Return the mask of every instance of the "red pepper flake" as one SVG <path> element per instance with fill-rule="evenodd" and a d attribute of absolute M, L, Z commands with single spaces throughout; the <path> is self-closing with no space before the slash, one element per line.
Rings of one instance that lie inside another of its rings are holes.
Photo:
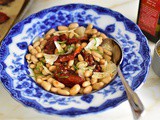
<path fill-rule="evenodd" d="M 81 52 L 83 48 L 81 47 L 83 46 L 79 46 L 74 52 L 74 57 Z"/>
<path fill-rule="evenodd" d="M 5 13 L 0 12 L 0 24 L 1 24 L 7 21 L 9 18 Z"/>

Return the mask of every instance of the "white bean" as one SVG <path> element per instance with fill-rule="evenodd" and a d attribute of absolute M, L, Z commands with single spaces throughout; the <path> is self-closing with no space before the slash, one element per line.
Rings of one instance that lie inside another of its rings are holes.
<path fill-rule="evenodd" d="M 86 29 L 85 32 L 87 34 L 92 34 L 92 29 Z"/>
<path fill-rule="evenodd" d="M 84 88 L 83 92 L 84 94 L 88 94 L 92 92 L 92 86 L 86 86 L 88 87 Z"/>
<path fill-rule="evenodd" d="M 36 55 L 38 53 L 36 49 L 35 50 L 34 48 L 30 50 L 30 53 L 34 55 Z"/>
<path fill-rule="evenodd" d="M 84 61 L 84 59 L 82 55 L 80 54 L 78 55 L 78 59 L 80 62 Z"/>
<path fill-rule="evenodd" d="M 57 93 L 58 91 L 58 94 L 63 95 L 70 95 L 70 93 L 66 90 L 58 89 Z"/>
<path fill-rule="evenodd" d="M 108 84 L 112 79 L 110 75 L 109 75 L 104 78 L 100 80 L 106 84 Z"/>
<path fill-rule="evenodd" d="M 53 84 L 56 88 L 65 88 L 65 85 L 64 84 L 59 82 L 55 80 L 54 79 Z"/>
<path fill-rule="evenodd" d="M 73 38 L 74 37 L 74 33 L 72 32 L 69 33 L 69 38 Z"/>
<path fill-rule="evenodd" d="M 36 67 L 35 64 L 31 64 L 28 66 L 32 69 L 34 69 Z"/>
<path fill-rule="evenodd" d="M 93 87 L 92 85 L 93 89 L 97 90 L 101 89 L 104 85 L 104 83 L 103 82 L 100 82 L 93 84 Z"/>
<path fill-rule="evenodd" d="M 38 59 L 33 55 L 31 55 L 31 60 L 35 65 L 38 61 Z"/>
<path fill-rule="evenodd" d="M 45 40 L 48 40 L 51 36 L 48 34 L 45 35 Z"/>
<path fill-rule="evenodd" d="M 98 32 L 97 29 L 92 29 L 92 34 L 96 34 Z"/>
<path fill-rule="evenodd" d="M 51 84 L 51 83 L 44 81 L 42 81 L 41 85 L 46 91 L 50 91 L 52 85 Z"/>
<path fill-rule="evenodd" d="M 94 60 L 98 62 L 100 62 L 100 58 L 99 58 L 95 56 L 93 56 Z"/>
<path fill-rule="evenodd" d="M 94 84 L 98 82 L 98 79 L 96 78 L 91 78 L 91 84 Z"/>
<path fill-rule="evenodd" d="M 69 67 L 73 66 L 74 62 L 74 60 L 69 60 L 68 62 L 68 66 L 71 66 Z"/>
<path fill-rule="evenodd" d="M 33 46 L 34 48 L 40 45 L 40 41 L 37 41 L 33 43 Z"/>
<path fill-rule="evenodd" d="M 39 78 L 37 78 L 36 81 L 38 84 L 41 84 L 43 80 Z"/>
<path fill-rule="evenodd" d="M 52 35 L 55 31 L 55 29 L 53 28 L 49 30 L 46 34 L 47 35 Z"/>
<path fill-rule="evenodd" d="M 71 23 L 68 27 L 70 28 L 68 29 L 73 29 L 79 27 L 79 24 L 77 23 Z"/>
<path fill-rule="evenodd" d="M 108 55 L 104 54 L 103 56 L 108 63 L 111 59 L 112 58 Z"/>
<path fill-rule="evenodd" d="M 50 91 L 54 93 L 57 93 L 58 89 L 59 88 L 51 87 Z"/>
<path fill-rule="evenodd" d="M 47 69 L 48 68 L 51 66 L 48 62 L 46 65 Z"/>
<path fill-rule="evenodd" d="M 103 33 L 100 34 L 100 36 L 104 39 L 108 37 Z"/>
<path fill-rule="evenodd" d="M 39 54 L 41 51 L 42 51 L 40 47 L 38 46 L 34 49 L 36 49 Z"/>
<path fill-rule="evenodd" d="M 42 58 L 43 57 L 43 53 L 37 53 L 36 56 L 38 58 Z"/>
<path fill-rule="evenodd" d="M 103 58 L 101 54 L 97 53 L 96 51 L 92 51 L 91 53 L 92 55 L 101 59 Z"/>
<path fill-rule="evenodd" d="M 64 48 L 68 45 L 65 44 L 62 44 L 61 47 Z"/>
<path fill-rule="evenodd" d="M 106 54 L 110 56 L 112 55 L 112 52 L 106 49 L 103 49 Z"/>
<path fill-rule="evenodd" d="M 39 40 L 41 43 L 44 39 L 45 38 L 40 38 Z"/>
<path fill-rule="evenodd" d="M 82 46 L 78 43 L 77 42 L 76 47 Z"/>
<path fill-rule="evenodd" d="M 68 30 L 68 27 L 64 26 L 58 26 L 58 30 L 60 31 L 64 31 Z"/>
<path fill-rule="evenodd" d="M 85 87 L 89 86 L 91 84 L 90 81 L 86 81 L 82 83 L 82 86 Z"/>
<path fill-rule="evenodd" d="M 51 77 L 47 79 L 48 82 L 52 84 L 55 79 L 54 79 Z"/>
<path fill-rule="evenodd" d="M 70 95 L 75 95 L 79 92 L 81 87 L 79 86 L 81 85 L 77 84 L 73 86 L 70 90 Z"/>
<path fill-rule="evenodd" d="M 102 47 L 100 46 L 98 46 L 98 51 L 103 54 L 104 51 Z"/>
<path fill-rule="evenodd" d="M 84 88 L 82 87 L 81 86 L 79 93 L 82 94 L 83 94 L 83 92 Z"/>
<path fill-rule="evenodd" d="M 70 92 L 70 88 L 69 87 L 65 87 L 65 88 L 62 89 L 64 90 L 68 90 L 66 91 Z"/>
<path fill-rule="evenodd" d="M 40 45 L 40 48 L 43 49 L 47 42 L 47 40 L 43 40 Z"/>
<path fill-rule="evenodd" d="M 30 60 L 31 58 L 31 54 L 27 54 L 26 57 L 27 60 Z"/>
<path fill-rule="evenodd" d="M 86 81 L 90 81 L 90 78 L 86 78 L 85 77 Z"/>
<path fill-rule="evenodd" d="M 34 48 L 32 47 L 34 46 L 30 45 L 28 47 L 29 52 Z"/>
<path fill-rule="evenodd" d="M 101 65 L 104 65 L 106 61 L 104 60 L 106 59 L 101 59 L 100 62 Z"/>
<path fill-rule="evenodd" d="M 83 48 L 87 46 L 87 44 L 88 43 L 84 42 L 81 44 L 82 48 Z"/>
<path fill-rule="evenodd" d="M 85 77 L 90 77 L 92 74 L 92 70 L 86 70 L 84 74 Z"/>
<path fill-rule="evenodd" d="M 93 27 L 93 25 L 92 24 L 88 24 L 87 29 L 92 29 Z"/>
<path fill-rule="evenodd" d="M 56 70 L 56 66 L 52 65 L 54 66 L 51 66 L 49 67 L 49 71 L 54 72 L 52 71 Z"/>
<path fill-rule="evenodd" d="M 47 73 L 43 68 L 42 73 L 44 75 L 48 75 L 50 73 Z"/>

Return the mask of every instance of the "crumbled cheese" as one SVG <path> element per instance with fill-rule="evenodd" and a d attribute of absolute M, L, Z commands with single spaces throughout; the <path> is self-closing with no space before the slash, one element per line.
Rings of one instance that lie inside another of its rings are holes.
<path fill-rule="evenodd" d="M 47 73 L 52 75 L 52 74 L 48 69 L 47 67 L 43 66 L 43 68 L 45 71 Z"/>
<path fill-rule="evenodd" d="M 57 60 L 59 55 L 53 54 L 44 54 L 44 56 L 47 64 L 48 62 L 50 65 L 54 65 L 52 64 Z"/>
<path fill-rule="evenodd" d="M 97 49 L 97 48 L 102 42 L 102 40 L 98 38 L 94 38 L 94 40 L 91 40 L 88 44 L 84 49 L 87 51 L 87 50 L 96 49 Z"/>

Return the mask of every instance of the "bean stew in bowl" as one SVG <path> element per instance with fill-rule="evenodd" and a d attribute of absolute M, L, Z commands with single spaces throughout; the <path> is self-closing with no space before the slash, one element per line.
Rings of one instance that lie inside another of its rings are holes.
<path fill-rule="evenodd" d="M 118 57 L 116 47 L 108 42 L 110 38 L 114 38 L 112 42 L 117 42 L 122 47 L 123 55 L 120 66 L 123 74 L 127 82 L 131 87 L 134 90 L 143 85 L 146 79 L 150 64 L 150 59 L 149 48 L 147 40 L 137 25 L 121 14 L 106 8 L 94 5 L 78 4 L 69 4 L 65 5 L 56 6 L 42 10 L 29 16 L 20 22 L 13 26 L 6 37 L 2 42 L 0 48 L 0 80 L 4 86 L 9 92 L 13 98 L 25 106 L 33 108 L 41 113 L 64 116 L 78 116 L 83 114 L 92 113 L 94 114 L 103 110 L 108 110 L 114 108 L 127 99 L 125 90 L 120 78 L 117 74 L 117 66 L 119 65 L 116 61 Z"/>
<path fill-rule="evenodd" d="M 80 94 L 88 94 L 92 92 L 100 89 L 107 85 L 112 80 L 116 73 L 116 64 L 112 60 L 112 49 L 110 45 L 106 43 L 105 46 L 101 46 L 103 39 L 108 38 L 105 34 L 100 32 L 94 28 L 92 24 L 88 24 L 88 27 L 81 26 L 77 23 L 72 23 L 67 26 L 57 26 L 57 31 L 53 28 L 46 33 L 43 38 L 36 39 L 33 44 L 28 46 L 29 53 L 26 54 L 26 58 L 29 66 L 33 71 L 36 83 L 43 87 L 47 91 L 58 94 L 63 95 L 70 95 L 72 96 Z"/>

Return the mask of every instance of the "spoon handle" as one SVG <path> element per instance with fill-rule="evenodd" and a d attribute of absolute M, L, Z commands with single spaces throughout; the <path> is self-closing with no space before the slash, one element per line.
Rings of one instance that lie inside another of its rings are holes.
<path fill-rule="evenodd" d="M 127 94 L 128 100 L 130 104 L 134 119 L 137 120 L 140 118 L 142 113 L 143 113 L 144 109 L 144 107 L 140 99 L 137 94 L 133 91 L 127 83 L 121 71 L 120 66 L 118 66 L 118 73 L 123 84 L 125 88 Z"/>

